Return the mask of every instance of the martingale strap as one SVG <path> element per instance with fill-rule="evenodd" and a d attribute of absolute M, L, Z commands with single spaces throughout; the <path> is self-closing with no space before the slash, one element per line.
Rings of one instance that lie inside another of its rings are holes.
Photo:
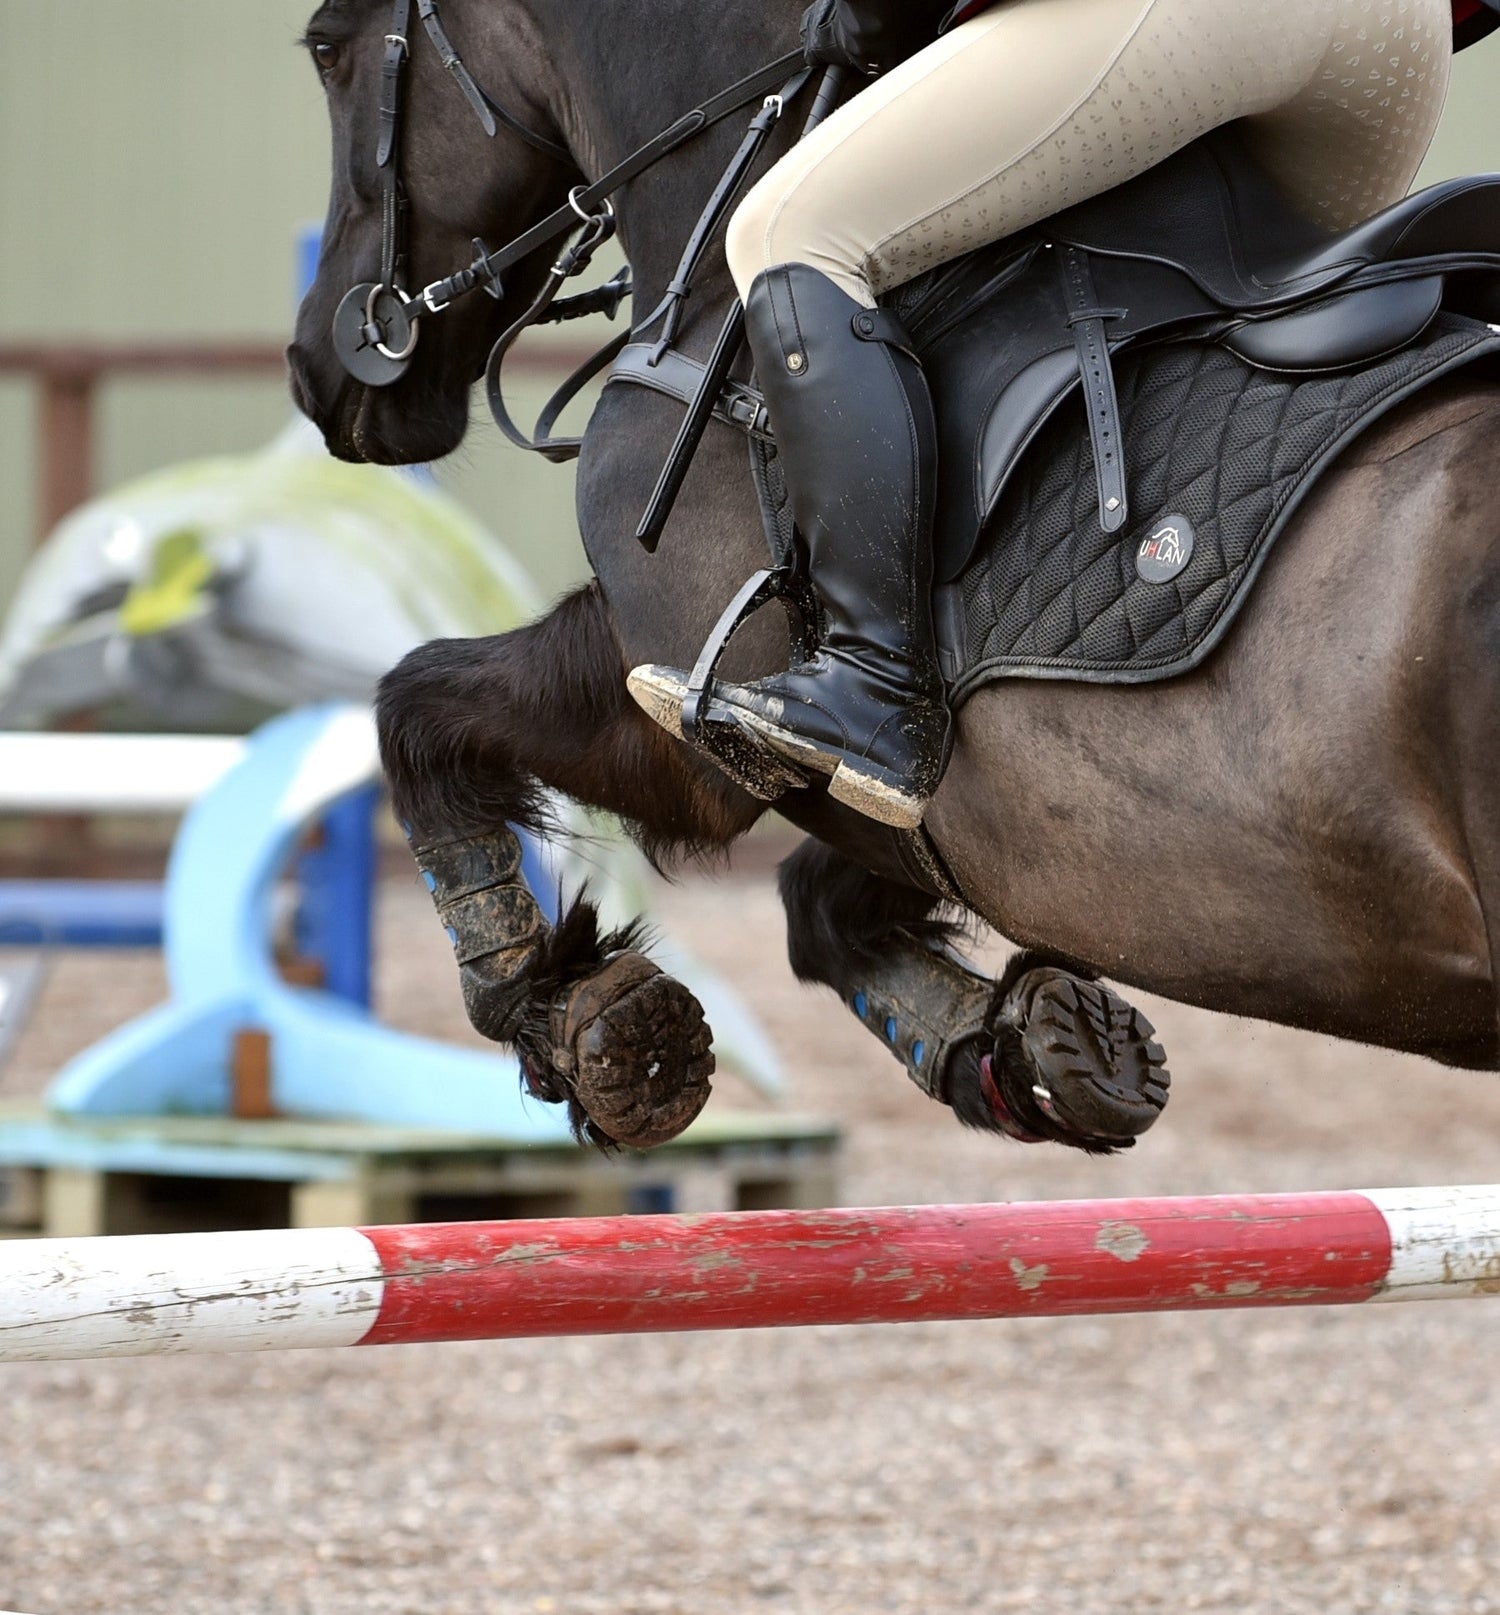
<path fill-rule="evenodd" d="M 569 202 L 504 247 L 480 256 L 467 268 L 426 288 L 418 297 L 432 312 L 484 282 L 495 282 L 509 268 L 578 226 L 581 214 L 594 215 L 617 191 L 675 150 L 735 112 L 779 89 L 804 71 L 804 58 L 799 48 L 736 83 L 689 112 L 591 184 L 575 190 Z"/>
<path fill-rule="evenodd" d="M 503 365 L 517 339 L 530 327 L 604 311 L 612 318 L 621 300 L 633 290 L 626 270 L 597 291 L 554 303 L 564 283 L 587 267 L 596 249 L 615 234 L 612 206 L 606 201 L 605 212 L 586 218 L 579 195 L 575 195 L 582 226 L 579 238 L 556 262 L 533 303 L 496 342 L 486 365 L 486 388 L 491 415 L 504 436 L 516 446 L 539 453 L 556 464 L 572 460 L 582 451 L 582 436 L 558 437 L 553 430 L 569 403 L 623 351 L 632 338 L 659 326 L 661 334 L 652 351 L 654 365 L 676 354 L 675 343 L 694 278 L 711 239 L 737 201 L 753 169 L 788 105 L 800 94 L 812 75 L 805 66 L 775 94 L 767 96 L 707 203 L 685 247 L 661 304 L 643 323 L 611 340 L 567 379 L 545 406 L 530 438 L 514 423 L 503 393 Z"/>

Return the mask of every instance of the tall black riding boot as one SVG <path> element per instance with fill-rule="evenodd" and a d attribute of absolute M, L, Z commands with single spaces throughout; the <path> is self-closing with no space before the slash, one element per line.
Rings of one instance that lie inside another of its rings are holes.
<path fill-rule="evenodd" d="M 926 382 L 900 323 L 884 310 L 864 308 L 822 273 L 799 263 L 772 268 L 757 278 L 746 301 L 747 331 L 823 617 L 820 645 L 811 660 L 758 682 L 714 685 L 703 716 L 709 724 L 731 722 L 801 770 L 830 775 L 830 795 L 876 820 L 903 828 L 917 827 L 946 762 L 949 722 L 934 647 L 931 607 L 931 542 L 936 433 Z M 648 713 L 678 734 L 687 678 L 678 670 L 646 666 L 631 673 L 631 692 Z"/>

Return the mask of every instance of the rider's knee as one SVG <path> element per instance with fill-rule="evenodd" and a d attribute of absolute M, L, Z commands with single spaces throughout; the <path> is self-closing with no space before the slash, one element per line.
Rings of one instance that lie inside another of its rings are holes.
<path fill-rule="evenodd" d="M 730 271 L 742 299 L 746 297 L 754 280 L 777 260 L 767 257 L 773 215 L 779 197 L 762 184 L 752 188 L 732 215 L 726 234 L 725 249 Z"/>
<path fill-rule="evenodd" d="M 875 302 L 866 277 L 865 255 L 857 243 L 857 231 L 832 203 L 818 198 L 804 182 L 789 190 L 763 181 L 749 192 L 732 217 L 726 235 L 726 258 L 741 299 L 746 298 L 756 278 L 767 270 L 784 263 L 800 263 L 816 269 L 842 287 L 855 300 L 868 306 Z"/>

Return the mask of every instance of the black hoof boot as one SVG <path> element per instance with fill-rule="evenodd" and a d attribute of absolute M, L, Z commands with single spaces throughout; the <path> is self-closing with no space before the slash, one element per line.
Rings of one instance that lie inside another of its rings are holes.
<path fill-rule="evenodd" d="M 1154 1124 L 1167 1102 L 1170 1082 L 1164 1052 L 1145 1016 L 1103 985 L 1055 967 L 1039 966 L 1020 975 L 1005 994 L 994 1022 L 995 1050 L 985 1063 L 982 1084 L 997 1117 L 1019 1135 L 1053 1140 L 1096 1153 L 1110 1153 L 1129 1147 Z"/>
<path fill-rule="evenodd" d="M 587 1119 L 587 1134 L 595 1143 L 646 1150 L 676 1138 L 699 1114 L 709 1098 L 715 1063 L 711 1033 L 694 994 L 638 952 L 624 952 L 558 995 L 550 1007 L 545 1049 L 540 1058 L 527 1048 L 526 1079 L 535 1096 L 551 1102 L 566 1102 Z"/>

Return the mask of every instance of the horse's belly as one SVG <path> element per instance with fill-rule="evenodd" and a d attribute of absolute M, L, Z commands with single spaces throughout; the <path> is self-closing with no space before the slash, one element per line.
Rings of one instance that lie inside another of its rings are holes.
<path fill-rule="evenodd" d="M 1123 982 L 1179 1001 L 1429 1054 L 1457 1064 L 1495 1066 L 1497 1059 L 1495 996 L 1482 912 L 1465 870 L 1430 838 L 1414 842 L 1384 825 L 1362 841 L 1358 824 L 1301 822 L 1296 802 L 1246 795 L 1215 752 L 1193 743 L 1192 726 L 1128 738 L 1115 726 L 1048 725 L 1017 746 L 1015 725 L 1003 759 L 980 739 L 962 748 L 928 823 L 972 903 L 997 930 L 1017 943 L 1054 949 Z M 984 722 L 986 702 L 980 695 L 967 722 Z"/>
<path fill-rule="evenodd" d="M 1455 388 L 1452 395 L 1409 407 L 1372 432 L 1342 469 L 1325 480 L 1281 542 L 1237 625 L 1205 667 L 1182 679 L 1136 688 L 1014 681 L 980 690 L 962 708 L 954 760 L 927 823 L 976 908 L 1015 941 L 1054 948 L 1118 978 L 1176 999 L 1480 1064 L 1497 1064 L 1495 987 L 1466 814 L 1475 795 L 1491 817 L 1492 713 L 1472 758 L 1447 714 L 1485 705 L 1463 667 L 1483 664 L 1468 603 L 1487 571 L 1500 598 L 1500 551 L 1489 501 L 1475 498 L 1475 453 L 1487 440 L 1497 401 L 1493 391 Z"/>

